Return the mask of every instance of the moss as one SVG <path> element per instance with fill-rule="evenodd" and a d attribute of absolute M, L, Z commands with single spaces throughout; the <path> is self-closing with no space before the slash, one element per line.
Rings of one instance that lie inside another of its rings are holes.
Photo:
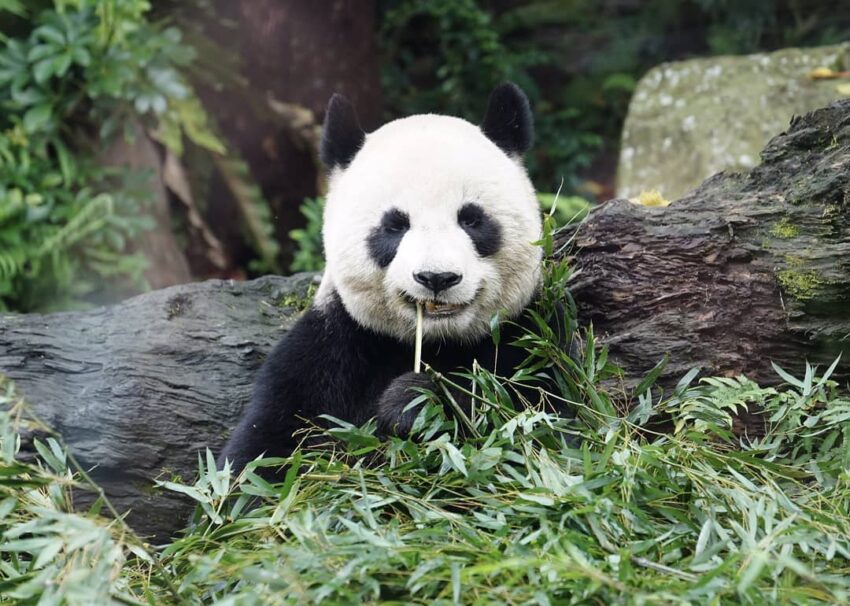
<path fill-rule="evenodd" d="M 166 313 L 168 321 L 173 319 L 173 318 L 181 316 L 191 305 L 191 300 L 185 295 L 181 293 L 169 299 L 166 304 Z"/>
<path fill-rule="evenodd" d="M 289 293 L 280 298 L 276 303 L 278 307 L 289 308 L 293 308 L 299 311 L 305 311 L 311 304 L 318 287 L 315 283 L 311 283 L 308 287 L 305 293 Z"/>
<path fill-rule="evenodd" d="M 641 192 L 637 198 L 631 198 L 630 201 L 634 203 L 650 207 L 665 207 L 669 206 L 671 202 L 663 197 L 661 193 L 656 189 Z"/>
<path fill-rule="evenodd" d="M 826 204 L 823 209 L 822 217 L 826 222 L 830 222 L 842 216 L 842 208 L 837 204 Z"/>
<path fill-rule="evenodd" d="M 786 254 L 783 259 L 787 268 L 800 268 L 804 265 L 804 260 L 800 257 L 788 254 Z"/>
<path fill-rule="evenodd" d="M 771 235 L 777 238 L 784 239 L 789 239 L 797 237 L 799 234 L 799 228 L 791 223 L 787 216 L 782 218 L 782 219 L 773 224 L 770 230 Z"/>
<path fill-rule="evenodd" d="M 819 273 L 813 270 L 803 270 L 796 267 L 791 267 L 777 272 L 777 279 L 784 290 L 799 300 L 804 301 L 813 299 L 824 282 Z"/>
<path fill-rule="evenodd" d="M 799 300 L 806 301 L 813 299 L 826 282 L 818 271 L 811 269 L 805 269 L 806 259 L 799 256 L 789 254 L 784 256 L 785 268 L 777 272 L 777 279 L 784 290 Z"/>

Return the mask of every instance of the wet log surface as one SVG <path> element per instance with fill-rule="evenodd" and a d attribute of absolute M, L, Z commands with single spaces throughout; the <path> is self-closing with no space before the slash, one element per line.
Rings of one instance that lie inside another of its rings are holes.
<path fill-rule="evenodd" d="M 775 381 L 771 359 L 796 372 L 804 359 L 826 365 L 848 344 L 850 333 L 850 99 L 798 119 L 766 148 L 761 166 L 746 174 L 719 174 L 668 208 L 648 208 L 613 200 L 594 212 L 583 226 L 560 238 L 576 237 L 569 253 L 579 271 L 571 287 L 583 320 L 591 322 L 629 379 L 638 379 L 666 353 L 671 357 L 661 383 L 674 382 L 694 365 L 712 374 L 746 373 L 761 381 Z M 92 474 L 120 511 L 130 511 L 129 522 L 141 533 L 162 540 L 185 524 L 190 506 L 181 496 L 154 490 L 152 480 L 176 474 L 191 480 L 197 467 L 197 452 L 206 447 L 218 452 L 248 398 L 253 377 L 265 354 L 295 319 L 313 276 L 302 275 L 289 278 L 269 277 L 242 283 L 215 281 L 177 286 L 139 296 L 111 307 L 46 315 L 0 316 L 0 371 L 11 377 L 39 417 L 61 433 L 82 464 L 93 469 Z M 850 375 L 849 354 L 838 369 L 843 377 Z"/>
<path fill-rule="evenodd" d="M 795 119 L 787 131 L 773 139 L 762 153 L 762 164 L 748 173 L 714 175 L 693 192 L 665 208 L 640 206 L 624 200 L 609 201 L 574 232 L 561 235 L 575 238 L 571 252 L 578 275 L 570 288 L 585 323 L 592 322 L 596 332 L 610 347 L 611 358 L 626 370 L 626 376 L 638 379 L 667 353 L 670 359 L 661 383 L 672 383 L 695 365 L 709 374 L 734 375 L 743 373 L 763 383 L 778 381 L 770 361 L 798 373 L 806 362 L 829 365 L 844 349 L 850 349 L 850 99 Z M 850 374 L 850 355 L 844 355 L 838 377 Z"/>
<path fill-rule="evenodd" d="M 139 532 L 161 539 L 186 524 L 191 508 L 180 494 L 154 490 L 153 479 L 169 479 L 175 474 L 192 481 L 197 469 L 197 453 L 207 447 L 218 453 L 249 397 L 253 378 L 266 353 L 294 320 L 314 276 L 303 274 L 289 278 L 268 277 L 248 282 L 214 281 L 176 286 L 135 297 L 116 305 L 83 312 L 67 312 L 44 315 L 0 316 L 0 371 L 8 375 L 41 421 L 60 432 L 72 451 L 121 512 L 130 510 L 128 521 Z"/>

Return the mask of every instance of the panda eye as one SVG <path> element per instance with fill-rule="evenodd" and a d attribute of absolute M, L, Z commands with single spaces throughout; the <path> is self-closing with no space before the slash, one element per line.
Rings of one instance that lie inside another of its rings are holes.
<path fill-rule="evenodd" d="M 381 222 L 383 230 L 388 233 L 397 234 L 406 232 L 410 226 L 408 215 L 405 213 L 396 209 L 393 209 L 384 214 Z"/>
<path fill-rule="evenodd" d="M 483 217 L 483 212 L 477 205 L 471 204 L 466 204 L 458 211 L 458 222 L 462 228 L 476 228 L 481 224 Z"/>

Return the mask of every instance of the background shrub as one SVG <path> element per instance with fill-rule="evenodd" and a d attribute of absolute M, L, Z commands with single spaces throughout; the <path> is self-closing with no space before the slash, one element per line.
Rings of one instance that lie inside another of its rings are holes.
<path fill-rule="evenodd" d="M 140 0 L 58 2 L 43 10 L 10 2 L 0 8 L 13 9 L 16 15 L 5 28 L 16 35 L 7 36 L 0 54 L 0 238 L 0 308 L 22 311 L 45 310 L 79 304 L 105 284 L 118 278 L 139 284 L 147 261 L 131 250 L 130 241 L 152 225 L 145 208 L 151 194 L 142 188 L 145 176 L 112 166 L 100 155 L 115 137 L 133 138 L 147 128 L 165 145 L 178 150 L 184 134 L 198 145 L 221 153 L 223 146 L 207 128 L 205 114 L 179 70 L 191 62 L 194 52 L 182 42 L 179 30 L 149 23 L 144 19 L 150 3 Z"/>

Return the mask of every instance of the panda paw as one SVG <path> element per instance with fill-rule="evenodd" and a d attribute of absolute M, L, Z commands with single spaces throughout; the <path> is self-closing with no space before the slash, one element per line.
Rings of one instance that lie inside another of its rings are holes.
<path fill-rule="evenodd" d="M 411 401 L 421 394 L 417 388 L 434 391 L 436 386 L 431 377 L 426 373 L 420 373 L 408 372 L 394 379 L 383 393 L 377 405 L 377 413 L 378 429 L 381 435 L 396 435 L 402 437 L 407 437 L 420 410 L 421 404 L 405 410 Z"/>

